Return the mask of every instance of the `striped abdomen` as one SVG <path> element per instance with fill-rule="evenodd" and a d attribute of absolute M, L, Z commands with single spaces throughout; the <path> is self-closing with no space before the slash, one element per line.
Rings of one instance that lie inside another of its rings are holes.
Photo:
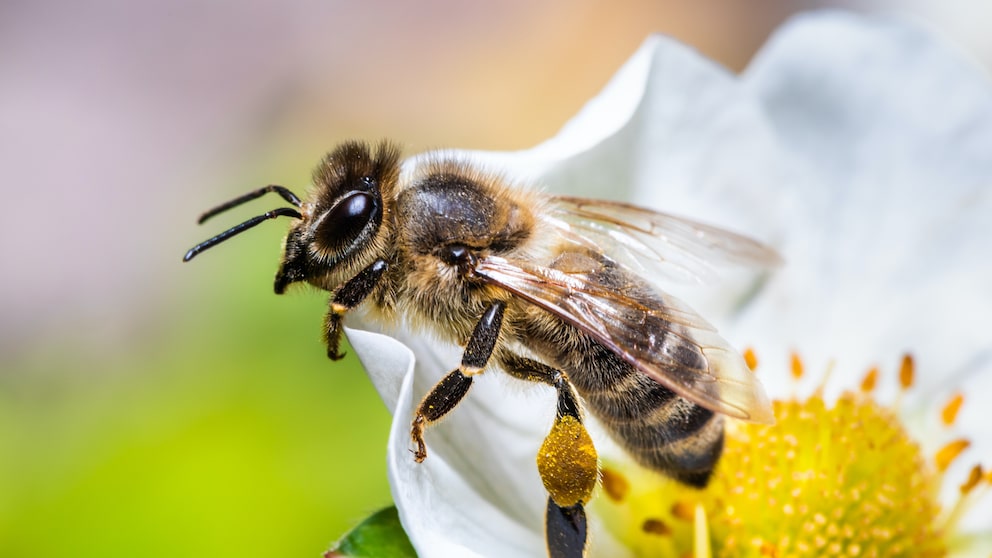
<path fill-rule="evenodd" d="M 636 369 L 606 348 L 568 326 L 564 326 L 570 342 L 557 344 L 558 350 L 550 343 L 534 347 L 556 366 L 565 371 L 589 410 L 624 449 L 642 465 L 690 485 L 701 487 L 706 485 L 723 449 L 723 417 L 682 397 Z"/>
<path fill-rule="evenodd" d="M 701 487 L 706 485 L 723 448 L 723 417 L 676 394 L 579 329 L 535 307 L 527 307 L 523 318 L 515 324 L 519 341 L 544 358 L 547 363 L 565 372 L 592 414 L 596 416 L 616 441 L 641 464 L 690 485 Z M 639 342 L 691 370 L 706 370 L 708 364 L 700 351 L 686 343 L 691 338 L 677 326 L 654 315 L 629 316 L 641 338 L 627 341 Z M 605 257 L 578 259 L 587 281 L 623 295 L 648 308 L 665 308 L 666 304 L 661 295 L 640 278 L 627 272 Z M 568 272 L 567 266 L 577 258 L 574 254 L 565 253 L 550 266 Z M 628 318 L 622 311 L 618 314 L 601 317 L 604 321 Z"/>
<path fill-rule="evenodd" d="M 690 485 L 701 487 L 706 485 L 723 449 L 723 417 L 679 396 L 602 347 L 602 353 L 593 365 L 580 370 L 569 370 L 569 376 L 586 403 L 588 410 L 598 418 L 615 440 L 641 464 Z"/>

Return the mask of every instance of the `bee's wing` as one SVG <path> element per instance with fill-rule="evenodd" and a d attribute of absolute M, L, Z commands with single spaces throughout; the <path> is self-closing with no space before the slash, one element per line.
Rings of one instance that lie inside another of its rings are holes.
<path fill-rule="evenodd" d="M 682 396 L 716 412 L 753 422 L 774 423 L 774 418 L 770 403 L 761 386 L 740 355 L 703 318 L 674 298 L 656 291 L 653 295 L 664 302 L 650 306 L 623 294 L 623 290 L 595 281 L 594 269 L 583 270 L 573 267 L 566 272 L 559 269 L 510 262 L 500 257 L 487 257 L 479 261 L 475 271 L 478 276 L 546 310 L 587 334 L 641 371 Z M 587 256 L 576 254 L 575 260 L 590 262 L 590 266 L 599 264 Z"/>
<path fill-rule="evenodd" d="M 681 281 L 711 282 L 717 268 L 729 266 L 760 268 L 771 268 L 781 263 L 781 258 L 773 249 L 752 239 L 722 229 L 675 216 L 620 202 L 561 196 L 551 198 L 549 221 L 558 228 L 563 237 L 577 244 L 608 255 L 643 277 L 655 277 L 660 274 L 665 278 Z"/>

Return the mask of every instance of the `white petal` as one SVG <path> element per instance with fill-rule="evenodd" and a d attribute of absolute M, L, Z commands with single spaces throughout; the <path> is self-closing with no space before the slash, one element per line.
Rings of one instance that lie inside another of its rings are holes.
<path fill-rule="evenodd" d="M 347 338 L 390 413 L 394 415 L 405 378 L 413 373 L 415 357 L 411 349 L 389 336 L 369 331 L 346 328 L 345 333 Z"/>
<path fill-rule="evenodd" d="M 431 540 L 418 541 L 417 548 L 433 551 L 435 539 L 445 539 L 473 550 L 484 556 L 533 554 L 544 552 L 543 513 L 546 495 L 536 471 L 535 459 L 538 449 L 552 422 L 555 405 L 551 389 L 539 386 L 514 385 L 494 371 L 478 377 L 466 398 L 441 424 L 427 431 L 428 458 L 420 465 L 414 462 L 410 449 L 410 422 L 415 406 L 438 378 L 436 371 L 453 368 L 460 360 L 460 350 L 449 346 L 442 363 L 425 363 L 423 373 L 419 370 L 412 394 L 401 401 L 390 436 L 390 468 L 396 501 L 419 516 L 415 519 L 406 514 L 406 521 L 419 520 L 421 529 Z"/>
<path fill-rule="evenodd" d="M 798 194 L 801 202 L 789 213 L 774 217 L 792 232 L 782 245 L 788 264 L 737 328 L 760 333 L 759 353 L 781 355 L 796 347 L 819 370 L 834 359 L 836 386 L 848 386 L 872 364 L 881 364 L 892 379 L 901 353 L 914 353 L 921 381 L 913 392 L 929 402 L 930 421 L 954 390 L 968 391 L 957 425 L 974 443 L 950 472 L 949 479 L 963 479 L 974 462 L 992 463 L 992 416 L 983 401 L 992 394 L 992 337 L 987 324 L 992 313 L 992 149 L 992 85 L 983 69 L 927 32 L 892 20 L 864 18 L 838 13 L 801 17 L 775 35 L 744 75 L 744 82 L 762 102 L 781 142 L 801 169 L 803 179 L 780 188 Z M 992 502 L 986 501 L 967 518 L 969 526 L 987 529 L 992 515 Z M 957 487 L 947 486 L 946 495 L 953 497 Z"/>
<path fill-rule="evenodd" d="M 491 408 L 507 398 L 506 389 L 493 390 L 482 377 L 476 382 L 466 399 L 452 414 L 450 421 L 427 430 L 428 458 L 421 464 L 416 463 L 410 450 L 410 424 L 416 405 L 445 369 L 460 361 L 460 357 L 455 347 L 426 346 L 424 339 L 402 331 L 396 333 L 405 343 L 383 334 L 347 329 L 348 338 L 381 395 L 394 415 L 387 452 L 391 488 L 404 526 L 420 556 L 490 556 L 544 548 L 541 530 L 532 526 L 541 524 L 540 508 L 543 504 L 543 488 L 533 471 L 536 448 L 528 456 L 513 437 L 541 440 L 536 425 L 550 423 L 547 417 L 530 418 L 512 426 L 512 419 L 526 415 L 529 409 L 512 399 L 502 411 Z M 421 357 L 417 363 L 409 345 Z M 553 399 L 549 406 L 529 407 L 553 409 Z M 506 411 L 506 416 L 492 413 Z"/>
<path fill-rule="evenodd" d="M 627 124 L 580 157 L 562 161 L 549 171 L 544 181 L 557 191 L 624 200 L 713 224 L 775 244 L 782 233 L 767 216 L 770 203 L 776 204 L 776 211 L 786 211 L 795 202 L 787 195 L 769 196 L 769 192 L 793 181 L 791 167 L 782 155 L 762 109 L 733 75 L 679 42 L 660 40 L 653 56 L 640 105 Z M 686 302 L 727 334 L 728 313 L 753 291 L 755 276 L 746 274 L 729 278 L 717 287 L 673 284 L 665 289 Z M 730 338 L 732 342 L 744 343 L 751 340 Z"/>
<path fill-rule="evenodd" d="M 580 156 L 560 161 L 542 177 L 542 182 L 556 191 L 629 201 L 733 228 L 745 223 L 754 235 L 762 232 L 753 230 L 762 220 L 754 217 L 766 208 L 768 184 L 782 184 L 785 169 L 779 160 L 779 152 L 758 104 L 748 96 L 734 76 L 684 45 L 658 36 L 652 42 L 655 46 L 648 65 L 643 94 L 629 121 Z"/>
<path fill-rule="evenodd" d="M 781 142 L 803 173 L 801 181 L 778 185 L 781 191 L 796 191 L 802 204 L 769 216 L 790 232 L 781 246 L 789 263 L 758 304 L 762 314 L 743 324 L 770 340 L 793 344 L 820 367 L 830 358 L 838 358 L 838 372 L 862 373 L 875 359 L 888 358 L 893 366 L 903 350 L 915 353 L 927 388 L 943 383 L 961 385 L 961 374 L 988 366 L 991 346 L 986 324 L 992 305 L 992 250 L 992 199 L 988 188 L 992 162 L 992 88 L 982 69 L 926 32 L 891 20 L 862 18 L 840 13 L 801 17 L 777 33 L 744 75 L 745 84 L 760 98 Z M 949 374 L 952 378 L 925 376 L 928 370 Z"/>

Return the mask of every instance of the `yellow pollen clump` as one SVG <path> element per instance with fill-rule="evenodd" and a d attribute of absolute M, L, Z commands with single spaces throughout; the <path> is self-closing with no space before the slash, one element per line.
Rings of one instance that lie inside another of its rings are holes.
<path fill-rule="evenodd" d="M 760 556 L 899 556 L 911 552 L 915 556 L 942 556 L 946 550 L 935 523 L 940 511 L 936 498 L 939 485 L 937 474 L 930 469 L 918 445 L 907 434 L 896 416 L 861 393 L 847 392 L 832 407 L 819 397 L 775 403 L 776 426 L 767 428 L 742 423 L 728 433 L 726 449 L 710 487 L 706 490 L 711 530 L 715 539 L 724 541 L 715 556 L 750 556 L 749 548 L 758 548 Z M 745 481 L 745 490 L 738 491 L 741 476 Z"/>
<path fill-rule="evenodd" d="M 598 479 L 598 457 L 591 438 L 583 425 L 571 415 L 556 419 L 551 431 L 540 448 L 537 458 L 538 471 L 549 494 L 559 506 L 566 507 L 588 501 Z"/>

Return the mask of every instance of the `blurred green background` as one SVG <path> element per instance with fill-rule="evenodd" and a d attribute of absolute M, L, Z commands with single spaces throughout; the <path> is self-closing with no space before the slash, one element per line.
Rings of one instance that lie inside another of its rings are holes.
<path fill-rule="evenodd" d="M 203 209 L 262 184 L 281 183 L 303 194 L 311 167 L 324 151 L 344 138 L 395 138 L 413 151 L 434 147 L 521 149 L 549 137 L 592 96 L 651 31 L 671 34 L 732 69 L 741 69 L 775 26 L 797 10 L 844 3 L 783 0 L 672 2 L 513 1 L 494 5 L 448 1 L 305 2 L 179 1 L 161 4 L 123 1 L 35 2 L 7 0 L 0 8 L 0 167 L 6 211 L 0 225 L 3 269 L 0 310 L 0 556 L 6 558 L 65 556 L 317 556 L 350 526 L 390 501 L 384 456 L 390 418 L 353 356 L 337 364 L 326 359 L 318 336 L 327 296 L 303 289 L 278 298 L 271 290 L 285 221 L 265 225 L 186 265 L 179 263 L 184 250 L 236 222 L 282 204 L 273 196 L 198 228 L 194 220 Z M 944 25 L 981 55 L 989 53 L 987 34 L 977 32 L 970 14 L 990 9 L 982 4 L 909 2 L 900 6 Z M 884 10 L 885 1 L 858 4 Z"/>

